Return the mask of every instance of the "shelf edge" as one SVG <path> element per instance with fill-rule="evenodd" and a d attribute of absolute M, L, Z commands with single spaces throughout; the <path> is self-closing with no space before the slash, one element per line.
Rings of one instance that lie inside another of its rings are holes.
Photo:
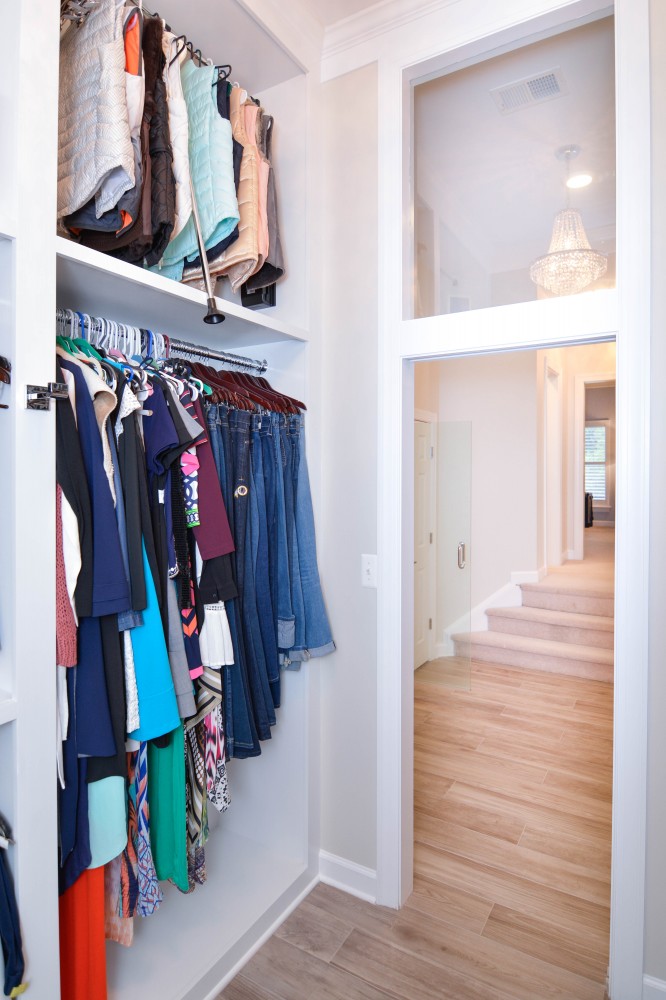
<path fill-rule="evenodd" d="M 13 721 L 17 718 L 18 712 L 18 702 L 10 693 L 0 689 L 0 725 Z"/>

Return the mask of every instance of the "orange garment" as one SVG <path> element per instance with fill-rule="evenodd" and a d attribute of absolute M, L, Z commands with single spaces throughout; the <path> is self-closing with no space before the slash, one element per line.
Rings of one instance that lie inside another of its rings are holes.
<path fill-rule="evenodd" d="M 104 867 L 84 871 L 74 884 L 59 899 L 60 940 L 61 996 L 70 1000 L 107 1000 L 105 932 Z"/>
<path fill-rule="evenodd" d="M 139 75 L 141 71 L 142 45 L 141 28 L 138 13 L 134 12 L 128 21 L 125 33 L 125 55 L 126 61 L 125 68 L 127 72 L 133 75 Z"/>

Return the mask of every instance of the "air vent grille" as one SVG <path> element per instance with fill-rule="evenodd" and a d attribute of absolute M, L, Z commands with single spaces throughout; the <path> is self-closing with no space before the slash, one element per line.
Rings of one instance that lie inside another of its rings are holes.
<path fill-rule="evenodd" d="M 568 93 L 562 72 L 558 67 L 493 89 L 490 92 L 501 114 L 508 114 L 529 106 L 560 97 Z"/>

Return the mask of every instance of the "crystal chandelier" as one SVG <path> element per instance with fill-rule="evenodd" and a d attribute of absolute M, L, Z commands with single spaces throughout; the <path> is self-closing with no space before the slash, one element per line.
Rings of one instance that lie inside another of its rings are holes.
<path fill-rule="evenodd" d="M 582 291 L 607 271 L 607 259 L 605 255 L 592 249 L 586 234 L 580 213 L 568 206 L 556 214 L 548 253 L 532 263 L 529 270 L 530 277 L 533 282 L 556 296 L 575 294 Z M 556 156 L 567 161 L 567 175 L 569 171 L 570 160 L 580 152 L 579 147 L 569 146 L 557 151 Z"/>

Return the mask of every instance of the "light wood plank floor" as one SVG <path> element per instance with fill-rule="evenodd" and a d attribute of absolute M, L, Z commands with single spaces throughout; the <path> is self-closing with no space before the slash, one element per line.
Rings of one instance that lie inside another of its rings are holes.
<path fill-rule="evenodd" d="M 220 996 L 229 1000 L 433 1000 L 438 997 L 453 1000 L 603 1000 L 608 953 L 609 919 L 612 732 L 612 685 L 592 681 L 475 662 L 471 692 L 446 690 L 430 664 L 416 672 L 415 729 L 415 891 L 401 912 L 371 906 L 328 886 L 319 885 Z"/>

